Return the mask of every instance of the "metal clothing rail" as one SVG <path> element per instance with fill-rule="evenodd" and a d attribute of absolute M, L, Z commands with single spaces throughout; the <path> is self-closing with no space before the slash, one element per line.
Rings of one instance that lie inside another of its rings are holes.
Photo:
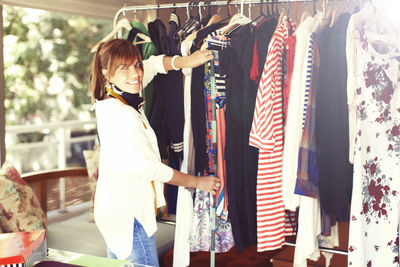
<path fill-rule="evenodd" d="M 117 11 L 116 15 L 114 16 L 114 20 L 113 22 L 115 26 L 120 15 L 125 12 L 130 11 L 156 10 L 164 9 L 187 8 L 195 8 L 189 5 L 194 3 L 192 2 L 185 3 L 163 4 L 144 5 L 126 6 Z M 233 1 L 230 3 L 231 5 L 254 4 L 284 4 L 297 2 L 300 3 L 315 2 L 319 0 L 277 0 L 273 1 L 269 0 L 244 0 L 242 1 Z M 207 3 L 203 2 L 198 2 L 196 7 L 203 6 L 201 7 L 216 6 L 227 6 L 229 1 L 208 1 Z"/>

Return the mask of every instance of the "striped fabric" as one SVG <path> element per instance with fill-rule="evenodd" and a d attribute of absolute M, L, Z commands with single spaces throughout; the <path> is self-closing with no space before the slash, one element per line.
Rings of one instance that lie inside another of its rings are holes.
<path fill-rule="evenodd" d="M 285 240 L 285 212 L 282 194 L 282 172 L 283 138 L 282 101 L 282 56 L 286 39 L 296 27 L 293 21 L 289 18 L 285 18 L 281 24 L 277 26 L 269 45 L 267 57 L 257 93 L 256 103 L 249 141 L 249 145 L 259 148 L 259 154 L 256 196 L 257 194 L 257 251 L 275 250 L 281 248 Z"/>
<path fill-rule="evenodd" d="M 313 49 L 316 32 L 313 32 L 310 37 L 310 38 L 306 54 L 306 67 L 305 71 L 306 71 L 305 77 L 306 77 L 305 85 L 304 100 L 302 118 L 302 129 L 304 129 L 304 127 L 306 119 L 307 110 L 309 95 L 310 91 L 311 81 L 313 62 Z"/>
<path fill-rule="evenodd" d="M 306 70 L 305 97 L 302 122 L 303 124 L 302 130 L 303 130 L 298 153 L 298 167 L 295 191 L 295 194 L 316 198 L 318 198 L 319 193 L 318 182 L 319 171 L 318 162 L 318 155 L 316 142 L 315 115 L 315 104 L 317 80 L 319 80 L 314 77 L 318 77 L 319 59 L 318 45 L 314 46 L 316 34 L 314 31 L 310 36 L 307 54 Z"/>

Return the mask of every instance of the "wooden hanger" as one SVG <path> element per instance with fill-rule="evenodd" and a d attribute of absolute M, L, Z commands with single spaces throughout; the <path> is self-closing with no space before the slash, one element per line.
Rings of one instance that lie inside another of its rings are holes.
<path fill-rule="evenodd" d="M 332 28 L 334 26 L 337 15 L 337 8 L 336 8 L 332 11 L 331 18 L 331 22 L 329 26 L 330 27 Z"/>
<path fill-rule="evenodd" d="M 129 31 L 133 28 L 132 27 L 128 19 L 126 18 L 122 18 L 117 24 L 113 31 L 111 32 L 94 46 L 92 48 L 90 51 L 92 53 L 96 52 L 98 48 L 101 43 L 106 42 L 112 39 L 121 29 L 125 29 Z M 137 36 L 141 38 L 144 41 L 139 41 L 134 43 L 134 44 L 138 44 L 151 42 L 151 41 L 150 37 L 142 33 L 138 33 Z"/>
<path fill-rule="evenodd" d="M 233 29 L 238 26 L 247 24 L 251 22 L 251 20 L 243 15 L 239 13 L 233 15 L 231 19 L 227 25 L 217 30 L 217 33 L 221 34 L 225 34 L 229 32 Z"/>
<path fill-rule="evenodd" d="M 222 20 L 222 18 L 219 14 L 216 14 L 212 15 L 207 24 L 206 27 L 216 23 Z"/>
<path fill-rule="evenodd" d="M 300 20 L 300 24 L 304 22 L 305 18 L 309 16 L 310 14 L 309 15 L 308 11 L 307 7 L 306 7 L 302 15 Z"/>
<path fill-rule="evenodd" d="M 285 14 L 284 8 L 282 5 L 282 11 L 281 11 L 279 16 L 277 25 L 281 25 L 280 24 L 282 21 Z"/>

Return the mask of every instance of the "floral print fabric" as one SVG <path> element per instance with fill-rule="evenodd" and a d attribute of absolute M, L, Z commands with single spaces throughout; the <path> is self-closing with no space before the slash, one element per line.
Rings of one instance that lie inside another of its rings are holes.
<path fill-rule="evenodd" d="M 18 172 L 9 162 L 5 162 L 0 171 L 0 224 L 1 232 L 5 233 L 37 230 L 46 228 L 47 219 L 45 214 L 41 208 L 38 200 L 31 187 L 23 180 Z"/>
<path fill-rule="evenodd" d="M 368 33 L 362 27 L 358 30 L 360 35 L 359 65 L 362 69 L 356 92 L 356 132 L 354 156 L 354 176 L 350 225 L 348 266 L 399 266 L 399 214 L 400 164 L 400 54 L 396 44 L 390 45 L 386 43 L 386 48 L 393 48 L 390 52 L 380 53 L 375 50 L 375 44 L 368 39 Z"/>
<path fill-rule="evenodd" d="M 197 189 L 196 192 L 195 204 L 194 213 L 194 221 L 191 238 L 190 244 L 192 252 L 201 251 L 210 251 L 211 245 L 211 216 L 212 198 L 211 194 Z M 215 216 L 215 223 L 216 227 L 215 234 L 215 252 L 220 253 L 229 251 L 234 245 L 234 240 L 233 236 L 230 222 L 226 219 L 219 216 Z"/>

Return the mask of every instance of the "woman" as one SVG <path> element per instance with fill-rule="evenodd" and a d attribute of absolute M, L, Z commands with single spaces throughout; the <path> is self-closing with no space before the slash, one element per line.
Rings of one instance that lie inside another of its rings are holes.
<path fill-rule="evenodd" d="M 115 39 L 100 45 L 93 59 L 91 72 L 92 76 L 89 91 L 96 102 L 96 108 L 97 126 L 101 148 L 99 164 L 99 177 L 96 190 L 94 214 L 96 223 L 106 242 L 108 249 L 108 256 L 112 258 L 127 259 L 135 263 L 153 266 L 159 266 L 154 236 L 157 227 L 155 218 L 158 207 L 165 205 L 162 187 L 163 183 L 202 189 L 215 194 L 219 187 L 219 179 L 211 176 L 197 177 L 185 174 L 175 170 L 161 163 L 156 137 L 148 122 L 141 107 L 143 100 L 139 95 L 140 91 L 148 84 L 157 73 L 165 73 L 169 70 L 184 68 L 192 68 L 200 65 L 213 58 L 211 51 L 200 51 L 186 57 L 153 56 L 142 62 L 139 51 L 131 42 L 121 39 Z"/>

